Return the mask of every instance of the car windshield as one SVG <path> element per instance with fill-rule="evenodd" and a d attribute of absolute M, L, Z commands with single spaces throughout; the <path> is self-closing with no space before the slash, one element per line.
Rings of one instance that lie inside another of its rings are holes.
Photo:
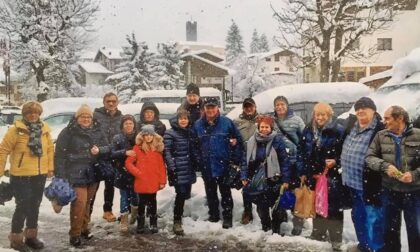
<path fill-rule="evenodd" d="M 145 97 L 141 99 L 141 102 L 146 102 L 163 103 L 181 103 L 181 98 L 179 97 Z"/>
<path fill-rule="evenodd" d="M 22 117 L 23 116 L 19 113 L 20 114 L 12 113 L 7 113 L 5 114 L 0 114 L 0 117 L 2 121 L 8 124 L 12 124 L 17 120 L 21 119 Z"/>
<path fill-rule="evenodd" d="M 420 91 L 420 83 L 409 83 L 411 84 L 395 85 L 386 87 L 378 89 L 377 92 L 379 94 L 388 94 L 396 90 L 417 91 L 415 92 Z"/>
<path fill-rule="evenodd" d="M 67 125 L 73 116 L 73 113 L 70 113 L 66 114 L 61 114 L 48 116 L 48 117 L 43 120 L 48 123 L 49 126 L 54 127 L 63 125 Z"/>

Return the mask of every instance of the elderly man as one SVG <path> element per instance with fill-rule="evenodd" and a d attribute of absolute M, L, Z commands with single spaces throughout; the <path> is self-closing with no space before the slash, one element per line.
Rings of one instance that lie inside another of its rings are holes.
<path fill-rule="evenodd" d="M 385 224 L 385 233 L 384 237 L 385 243 L 384 251 L 401 251 L 400 233 L 401 227 L 401 212 L 404 212 L 404 218 L 406 224 L 409 252 L 420 251 L 420 129 L 413 128 L 409 121 L 409 116 L 406 110 L 399 106 L 391 106 L 384 114 L 384 121 L 386 129 L 378 132 L 370 146 L 367 154 L 366 161 L 370 169 L 382 173 L 383 201 L 385 212 L 384 220 Z"/>
<path fill-rule="evenodd" d="M 226 184 L 224 179 L 228 174 L 229 165 L 239 165 L 244 164 L 243 142 L 240 133 L 232 121 L 227 117 L 220 115 L 217 98 L 211 97 L 207 97 L 204 101 L 204 114 L 202 118 L 195 122 L 192 131 L 192 141 L 194 146 L 193 150 L 195 158 L 201 171 L 205 186 L 209 209 L 209 222 L 218 222 L 220 218 L 219 211 L 219 200 L 217 192 L 218 187 L 222 198 L 221 204 L 223 209 L 223 228 L 232 228 L 232 218 L 233 202 L 230 185 Z M 231 144 L 233 140 L 237 144 Z"/>
<path fill-rule="evenodd" d="M 257 115 L 256 105 L 255 101 L 251 98 L 245 98 L 242 105 L 243 111 L 238 118 L 234 119 L 234 122 L 241 134 L 242 138 L 244 142 L 244 148 L 248 140 L 252 137 L 255 132 L 257 127 L 256 124 L 256 119 Z M 245 225 L 249 223 L 249 222 L 253 220 L 252 209 L 252 201 L 251 203 L 243 193 L 244 211 L 242 215 L 241 223 Z"/>
<path fill-rule="evenodd" d="M 381 117 L 376 111 L 376 105 L 369 97 L 362 97 L 354 105 L 356 116 L 351 115 L 348 121 L 345 140 L 343 146 L 341 157 L 342 174 L 343 184 L 349 187 L 352 197 L 352 210 L 351 214 L 354 226 L 359 243 L 356 250 L 363 251 L 376 251 L 383 247 L 383 233 L 382 216 L 383 216 L 381 204 L 379 198 L 381 186 L 380 174 L 369 169 L 365 163 L 366 154 L 369 146 L 377 132 L 384 129 Z M 372 231 L 375 226 L 375 232 Z M 377 229 L 378 226 L 381 230 Z"/>

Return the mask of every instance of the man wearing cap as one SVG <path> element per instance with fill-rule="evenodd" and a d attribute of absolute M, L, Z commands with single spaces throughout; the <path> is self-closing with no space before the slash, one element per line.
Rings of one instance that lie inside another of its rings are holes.
<path fill-rule="evenodd" d="M 189 115 L 191 125 L 193 125 L 201 116 L 203 107 L 203 103 L 201 98 L 200 97 L 200 92 L 199 88 L 196 84 L 192 83 L 190 83 L 187 87 L 186 95 L 186 99 L 181 105 L 178 109 L 178 111 L 182 109 L 186 110 L 188 111 L 190 116 Z"/>
<path fill-rule="evenodd" d="M 376 111 L 376 106 L 370 98 L 366 97 L 362 97 L 354 105 L 356 115 L 350 115 L 347 124 L 346 135 L 341 156 L 342 176 L 343 184 L 349 187 L 352 197 L 352 209 L 351 213 L 354 226 L 359 243 L 356 248 L 360 251 L 376 251 L 383 247 L 383 242 L 382 233 L 383 225 L 381 225 L 383 215 L 382 211 L 380 197 L 381 181 L 380 174 L 369 169 L 365 163 L 365 159 L 369 145 L 372 141 L 377 132 L 384 128 L 380 116 Z"/>
<path fill-rule="evenodd" d="M 392 106 L 385 111 L 384 116 L 385 129 L 377 133 L 369 147 L 365 161 L 371 170 L 379 172 L 382 177 L 382 196 L 384 211 L 384 216 L 383 220 L 385 227 L 384 239 L 385 245 L 382 251 L 401 251 L 401 217 L 403 213 L 406 226 L 409 252 L 420 251 L 420 141 L 420 129 L 413 128 L 410 122 L 409 116 L 406 110 L 399 106 Z"/>
<path fill-rule="evenodd" d="M 242 105 L 243 111 L 238 118 L 234 119 L 234 122 L 241 134 L 242 138 L 244 142 L 244 149 L 246 148 L 246 144 L 249 139 L 254 134 L 257 127 L 256 124 L 256 120 L 257 114 L 255 101 L 251 98 L 245 98 Z M 241 223 L 246 225 L 253 220 L 252 209 L 252 203 L 246 197 L 244 193 L 243 195 L 244 211 L 242 215 Z"/>
<path fill-rule="evenodd" d="M 204 115 L 193 124 L 192 134 L 193 154 L 202 173 L 202 177 L 204 181 L 209 210 L 209 221 L 214 222 L 218 222 L 220 218 L 219 209 L 219 200 L 217 192 L 218 187 L 222 198 L 221 204 L 223 209 L 223 228 L 232 228 L 232 217 L 233 203 L 230 185 L 224 184 L 224 177 L 228 175 L 228 170 L 230 165 L 245 165 L 242 137 L 232 120 L 224 116 L 220 115 L 217 98 L 212 97 L 208 97 L 204 99 Z M 236 144 L 230 144 L 233 139 L 236 139 Z"/>

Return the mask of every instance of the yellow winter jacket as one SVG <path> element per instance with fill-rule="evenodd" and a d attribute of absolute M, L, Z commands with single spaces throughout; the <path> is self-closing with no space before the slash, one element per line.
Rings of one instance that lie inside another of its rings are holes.
<path fill-rule="evenodd" d="M 0 177 L 4 174 L 5 165 L 6 165 L 7 158 L 10 154 L 10 174 L 14 176 L 33 176 L 47 173 L 54 170 L 54 147 L 50 132 L 51 131 L 48 125 L 44 121 L 43 123 L 41 139 L 43 153 L 41 157 L 36 156 L 32 154 L 28 146 L 29 136 L 29 131 L 26 125 L 21 120 L 17 120 L 13 126 L 9 128 L 0 145 Z"/>

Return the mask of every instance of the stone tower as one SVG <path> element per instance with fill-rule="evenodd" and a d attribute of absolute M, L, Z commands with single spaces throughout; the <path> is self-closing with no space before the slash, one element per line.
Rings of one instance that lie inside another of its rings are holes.
<path fill-rule="evenodd" d="M 186 26 L 186 40 L 189 41 L 197 41 L 197 22 L 195 21 L 187 21 Z"/>

